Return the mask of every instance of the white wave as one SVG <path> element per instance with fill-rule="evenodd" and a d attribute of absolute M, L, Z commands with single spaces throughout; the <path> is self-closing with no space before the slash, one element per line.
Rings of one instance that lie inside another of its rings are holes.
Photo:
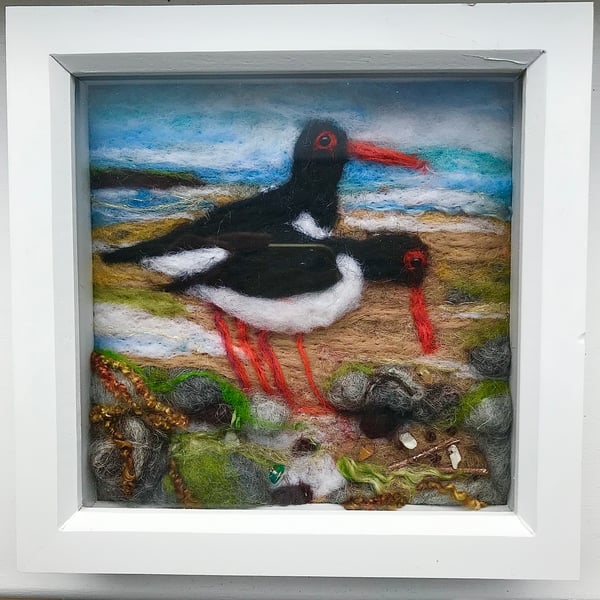
<path fill-rule="evenodd" d="M 404 231 L 416 233 L 437 232 L 443 231 L 452 232 L 478 232 L 500 234 L 504 232 L 503 226 L 484 219 L 471 218 L 464 222 L 433 222 L 423 221 L 416 217 L 409 215 L 386 215 L 379 218 L 367 217 L 363 218 L 347 216 L 343 221 L 348 225 L 368 232 L 391 232 Z"/>
<path fill-rule="evenodd" d="M 452 316 L 462 319 L 474 319 L 478 320 L 483 319 L 501 319 L 503 320 L 507 318 L 507 313 L 490 313 L 468 312 L 459 312 L 457 313 L 452 313 Z"/>
<path fill-rule="evenodd" d="M 426 212 L 434 208 L 448 214 L 495 215 L 498 211 L 498 204 L 489 196 L 482 193 L 436 188 L 421 187 L 417 188 L 394 189 L 387 191 L 378 191 L 359 193 L 343 194 L 341 198 L 342 204 L 348 209 L 356 209 L 387 210 L 400 209 Z"/>
<path fill-rule="evenodd" d="M 236 142 L 225 142 L 218 144 L 201 144 L 187 145 L 184 149 L 176 146 L 168 148 L 115 147 L 98 149 L 91 152 L 90 160 L 120 164 L 162 165 L 168 164 L 176 165 L 178 169 L 190 169 L 194 170 L 215 169 L 230 173 L 240 169 L 259 169 L 265 171 L 272 169 L 281 169 L 285 164 L 286 155 L 290 157 L 293 143 L 286 152 L 282 149 L 277 153 L 272 152 L 271 146 L 266 146 L 271 152 L 262 147 L 254 147 L 256 144 L 244 143 L 243 152 L 240 151 L 240 144 Z"/>
<path fill-rule="evenodd" d="M 129 352 L 144 356 L 163 357 L 200 353 L 215 356 L 222 356 L 226 353 L 219 335 L 183 318 L 165 318 L 154 316 L 142 310 L 124 305 L 112 303 L 96 303 L 94 307 L 94 332 L 96 336 L 109 338 L 112 346 L 119 343 L 121 347 L 125 346 Z M 136 344 L 136 339 L 140 344 Z"/>

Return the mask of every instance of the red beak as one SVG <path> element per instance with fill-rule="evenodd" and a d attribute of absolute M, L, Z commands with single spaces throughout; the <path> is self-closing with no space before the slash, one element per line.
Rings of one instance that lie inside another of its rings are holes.
<path fill-rule="evenodd" d="M 379 147 L 368 142 L 354 141 L 349 140 L 347 146 L 348 152 L 351 157 L 360 160 L 378 162 L 389 165 L 396 165 L 425 172 L 429 171 L 429 166 L 427 162 L 417 156 L 402 153 L 398 151 Z"/>

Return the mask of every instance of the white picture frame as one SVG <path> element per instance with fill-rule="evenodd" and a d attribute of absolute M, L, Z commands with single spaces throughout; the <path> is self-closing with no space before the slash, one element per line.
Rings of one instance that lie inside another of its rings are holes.
<path fill-rule="evenodd" d="M 592 4 L 569 2 L 536 4 L 193 6 L 11 7 L 7 9 L 7 58 L 10 216 L 16 430 L 18 567 L 23 571 L 85 573 L 139 573 L 286 576 L 536 579 L 572 579 L 578 577 L 585 310 L 585 288 L 592 36 Z M 80 76 L 254 72 L 349 72 L 522 73 L 523 98 L 513 226 L 512 340 L 514 357 L 512 386 L 515 410 L 513 488 L 509 507 L 492 507 L 476 513 L 440 507 L 409 507 L 393 512 L 350 512 L 319 507 L 242 511 L 83 507 L 85 472 L 85 385 L 92 342 L 89 222 L 76 205 L 87 183 L 75 152 L 75 78 Z M 317 23 L 328 35 L 306 35 Z M 558 242 L 569 235 L 568 251 Z"/>

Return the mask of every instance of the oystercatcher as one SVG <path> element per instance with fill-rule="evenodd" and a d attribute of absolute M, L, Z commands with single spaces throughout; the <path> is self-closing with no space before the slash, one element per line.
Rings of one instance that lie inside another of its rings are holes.
<path fill-rule="evenodd" d="M 338 216 L 337 188 L 345 165 L 350 159 L 379 162 L 385 164 L 426 171 L 428 163 L 420 158 L 393 150 L 381 148 L 370 143 L 349 140 L 344 131 L 332 120 L 311 120 L 304 127 L 295 144 L 291 174 L 289 180 L 280 186 L 230 204 L 217 207 L 201 218 L 178 227 L 164 236 L 130 246 L 103 253 L 102 258 L 108 263 L 139 261 L 146 258 L 190 249 L 187 240 L 190 235 L 196 237 L 196 249 L 199 238 L 208 238 L 201 243 L 206 247 L 221 245 L 221 239 L 233 232 L 259 232 L 271 235 L 280 242 L 290 235 L 300 232 L 315 240 L 329 236 Z"/>
<path fill-rule="evenodd" d="M 318 328 L 325 328 L 359 306 L 365 280 L 392 282 L 410 288 L 410 304 L 416 331 L 424 353 L 433 352 L 436 348 L 432 324 L 428 316 L 422 286 L 428 265 L 428 249 L 418 236 L 409 234 L 381 234 L 363 240 L 335 237 L 307 243 L 299 235 L 297 243 L 274 243 L 265 235 L 256 236 L 253 246 L 245 235 L 237 248 L 230 238 L 230 250 L 222 250 L 220 256 L 213 255 L 212 265 L 200 272 L 180 272 L 167 287 L 168 291 L 193 295 L 213 306 L 216 326 L 222 337 L 230 363 L 245 390 L 250 388 L 250 380 L 244 366 L 235 353 L 233 338 L 223 317 L 227 314 L 235 319 L 237 325 L 238 343 L 251 362 L 266 393 L 273 393 L 260 358 L 264 357 L 271 371 L 279 392 L 294 406 L 294 395 L 287 384 L 279 362 L 268 340 L 270 332 L 287 333 L 296 337 L 296 343 L 311 389 L 323 406 L 327 404 L 314 380 L 303 342 L 303 335 Z M 168 256 L 146 260 L 146 267 L 173 275 Z M 247 329 L 248 324 L 258 331 L 258 353 L 250 344 Z"/>

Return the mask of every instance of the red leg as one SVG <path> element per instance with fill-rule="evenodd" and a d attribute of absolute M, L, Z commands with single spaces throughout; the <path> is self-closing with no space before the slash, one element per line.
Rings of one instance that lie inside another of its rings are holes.
<path fill-rule="evenodd" d="M 278 389 L 291 407 L 297 409 L 298 405 L 294 398 L 293 393 L 289 387 L 285 378 L 283 371 L 274 351 L 269 342 L 269 331 L 261 330 L 258 335 L 258 344 L 260 351 L 270 366 L 272 373 Z"/>
<path fill-rule="evenodd" d="M 223 312 L 219 307 L 213 306 L 215 324 L 225 347 L 227 357 L 232 368 L 237 377 L 240 382 L 242 389 L 246 392 L 250 391 L 251 385 L 250 380 L 243 364 L 237 356 L 230 332 L 223 316 Z"/>
<path fill-rule="evenodd" d="M 429 317 L 423 291 L 421 287 L 410 287 L 410 307 L 416 331 L 424 354 L 430 354 L 436 351 L 438 347 L 434 337 L 434 331 L 433 326 Z"/>
<path fill-rule="evenodd" d="M 240 346 L 244 351 L 253 366 L 263 390 L 269 395 L 274 395 L 274 391 L 268 380 L 259 357 L 256 352 L 249 339 L 246 325 L 243 321 L 236 319 L 238 335 L 238 342 Z"/>
<path fill-rule="evenodd" d="M 324 397 L 318 387 L 314 379 L 308 356 L 304 345 L 302 332 L 296 335 L 296 344 L 300 357 L 302 361 L 307 380 L 312 391 L 322 407 L 328 411 L 333 411 L 332 408 Z"/>

